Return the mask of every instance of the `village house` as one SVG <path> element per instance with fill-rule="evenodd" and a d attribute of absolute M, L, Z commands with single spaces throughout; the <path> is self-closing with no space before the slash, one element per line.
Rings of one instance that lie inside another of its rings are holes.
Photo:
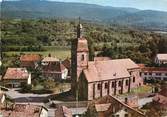
<path fill-rule="evenodd" d="M 141 69 L 141 73 L 140 74 L 142 78 L 146 81 L 153 81 L 151 80 L 160 81 L 167 81 L 167 68 L 163 67 L 146 67 L 143 65 L 139 65 Z"/>
<path fill-rule="evenodd" d="M 146 113 L 147 117 L 167 117 L 167 85 L 166 83 L 162 83 L 164 84 L 161 84 L 161 91 L 158 93 L 153 97 L 153 101 L 149 103 L 145 104 L 143 109 L 147 110 Z"/>
<path fill-rule="evenodd" d="M 8 68 L 3 78 L 3 82 L 5 86 L 10 87 L 14 87 L 12 88 L 19 87 L 20 87 L 22 83 L 23 84 L 31 84 L 31 73 L 28 72 L 26 68 Z"/>
<path fill-rule="evenodd" d="M 159 65 L 166 64 L 167 64 L 167 54 L 157 54 L 155 58 L 155 63 Z"/>
<path fill-rule="evenodd" d="M 41 57 L 40 55 L 36 54 L 25 54 L 20 56 L 21 67 L 24 67 L 33 69 L 37 68 L 39 63 L 40 63 L 42 58 Z"/>
<path fill-rule="evenodd" d="M 47 65 L 52 62 L 57 63 L 59 63 L 60 60 L 58 58 L 54 57 L 44 57 L 42 60 L 41 64 L 43 65 Z"/>
<path fill-rule="evenodd" d="M 56 81 L 63 80 L 67 79 L 68 73 L 68 69 L 63 65 L 61 61 L 57 62 L 59 63 L 55 62 L 50 62 L 49 64 L 42 67 L 42 72 L 43 76 L 47 78 L 54 79 Z"/>
<path fill-rule="evenodd" d="M 155 106 L 151 107 L 156 109 L 154 110 L 160 110 L 163 116 L 161 117 L 167 116 L 167 86 L 165 83 L 164 86 L 162 84 L 161 91 L 160 92 L 156 94 L 153 98 L 153 105 Z"/>
<path fill-rule="evenodd" d="M 9 107 L 7 108 L 5 107 L 1 109 L 1 111 L 2 117 L 48 117 L 48 111 L 45 107 L 41 106 L 34 105 L 30 104 L 16 104 L 12 105 L 9 109 Z"/>
<path fill-rule="evenodd" d="M 71 74 L 71 60 L 68 58 L 66 58 L 66 59 L 62 61 L 62 63 L 68 70 L 68 78 L 70 78 Z"/>
<path fill-rule="evenodd" d="M 129 92 L 133 88 L 135 88 L 143 85 L 143 81 L 141 77 L 140 76 L 140 67 L 130 59 L 119 59 L 111 60 L 107 58 L 108 59 L 100 59 L 96 58 L 95 61 L 89 61 L 89 53 L 88 44 L 87 40 L 83 37 L 82 32 L 82 26 L 80 23 L 78 26 L 78 35 L 77 40 L 76 40 L 72 43 L 77 45 L 72 45 L 72 66 L 71 64 L 72 70 L 72 78 L 73 82 L 72 85 L 72 89 L 73 93 L 75 93 L 78 86 L 78 92 L 80 101 L 81 100 L 92 100 L 96 98 L 101 97 L 108 95 L 114 95 L 121 94 Z"/>
<path fill-rule="evenodd" d="M 155 102 L 157 104 L 161 105 L 161 107 L 164 107 L 164 108 L 167 107 L 167 86 L 164 86 L 161 90 L 160 92 L 155 95 L 153 99 L 153 102 Z M 167 109 L 167 108 L 166 108 Z"/>
<path fill-rule="evenodd" d="M 112 96 L 108 95 L 109 96 L 105 96 L 101 98 L 94 100 L 89 104 L 87 112 L 89 114 L 86 116 L 96 115 L 96 117 L 145 117 L 144 113 L 143 113 L 137 109 L 132 108 L 132 107 L 125 103 Z"/>

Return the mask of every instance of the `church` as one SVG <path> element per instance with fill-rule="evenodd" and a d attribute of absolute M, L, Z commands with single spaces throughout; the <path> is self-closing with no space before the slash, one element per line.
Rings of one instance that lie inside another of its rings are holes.
<path fill-rule="evenodd" d="M 71 59 L 72 59 L 71 63 L 71 68 L 72 72 L 71 76 L 72 80 L 72 91 L 79 100 L 91 100 L 108 95 L 116 95 L 130 92 L 131 89 L 143 85 L 143 81 L 141 77 L 140 76 L 140 68 L 135 62 L 128 58 L 126 59 L 116 59 L 114 60 L 103 57 L 97 58 L 99 57 L 95 57 L 94 61 L 90 61 L 89 58 L 89 53 L 88 42 L 86 38 L 84 37 L 83 32 L 83 28 L 80 22 L 77 28 L 77 39 L 74 39 L 72 43 Z"/>

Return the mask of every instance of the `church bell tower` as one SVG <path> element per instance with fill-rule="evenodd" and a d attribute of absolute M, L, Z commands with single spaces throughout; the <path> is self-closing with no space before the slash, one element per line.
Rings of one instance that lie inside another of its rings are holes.
<path fill-rule="evenodd" d="M 77 27 L 77 39 L 75 39 L 72 41 L 71 56 L 71 66 L 72 74 L 71 72 L 72 84 L 72 92 L 76 93 L 75 92 L 77 87 L 77 85 L 81 72 L 88 67 L 89 55 L 88 43 L 86 38 L 84 37 L 83 32 L 83 27 L 81 23 L 79 22 L 78 26 Z"/>

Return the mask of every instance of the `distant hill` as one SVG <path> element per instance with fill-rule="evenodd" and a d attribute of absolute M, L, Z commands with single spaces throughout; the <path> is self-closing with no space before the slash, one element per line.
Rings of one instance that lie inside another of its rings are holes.
<path fill-rule="evenodd" d="M 141 28 L 153 30 L 167 30 L 167 12 L 156 11 L 146 10 L 141 10 L 133 8 L 124 8 L 105 6 L 101 6 L 93 4 L 74 3 L 56 2 L 51 2 L 43 0 L 22 0 L 20 1 L 6 1 L 1 3 L 1 17 L 6 18 L 73 18 L 71 19 L 78 18 L 79 16 L 83 19 L 98 22 L 100 22 L 116 24 Z"/>

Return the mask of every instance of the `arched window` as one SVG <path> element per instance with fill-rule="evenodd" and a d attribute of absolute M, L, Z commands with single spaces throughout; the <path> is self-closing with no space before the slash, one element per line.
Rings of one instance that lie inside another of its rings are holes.
<path fill-rule="evenodd" d="M 81 59 L 81 61 L 84 61 L 84 54 L 82 54 Z"/>
<path fill-rule="evenodd" d="M 135 77 L 133 77 L 133 82 L 135 82 Z"/>

